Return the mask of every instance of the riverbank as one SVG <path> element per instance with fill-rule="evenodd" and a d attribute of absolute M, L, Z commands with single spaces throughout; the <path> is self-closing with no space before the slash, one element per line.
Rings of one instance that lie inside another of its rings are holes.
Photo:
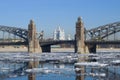
<path fill-rule="evenodd" d="M 28 48 L 26 47 L 15 47 L 11 46 L 13 47 L 8 46 L 6 47 L 0 47 L 0 52 L 27 52 L 28 50 Z M 51 52 L 74 52 L 74 48 L 51 48 Z M 99 48 L 101 49 L 97 49 L 97 52 L 120 52 L 120 48 Z"/>
<path fill-rule="evenodd" d="M 74 52 L 74 48 L 51 48 L 51 52 Z"/>
<path fill-rule="evenodd" d="M 0 52 L 27 52 L 28 51 L 27 47 L 13 47 L 7 46 L 9 47 L 0 47 Z"/>
<path fill-rule="evenodd" d="M 28 51 L 27 47 L 11 47 L 7 46 L 9 47 L 0 47 L 0 52 L 27 52 Z M 51 48 L 51 52 L 74 52 L 74 48 Z"/>
<path fill-rule="evenodd" d="M 98 51 L 96 52 L 120 52 L 120 48 L 100 48 L 96 50 Z"/>

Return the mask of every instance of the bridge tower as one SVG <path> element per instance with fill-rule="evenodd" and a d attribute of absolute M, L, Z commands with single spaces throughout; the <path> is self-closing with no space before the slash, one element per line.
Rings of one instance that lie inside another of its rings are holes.
<path fill-rule="evenodd" d="M 76 39 L 75 48 L 75 52 L 80 53 L 86 53 L 85 39 L 85 34 L 84 36 L 85 31 L 84 33 L 84 27 L 81 17 L 79 17 L 77 22 L 76 23 L 76 30 L 75 41 Z"/>
<path fill-rule="evenodd" d="M 38 40 L 36 36 L 36 27 L 33 21 L 34 20 L 30 20 L 30 24 L 28 26 L 28 52 L 31 53 L 42 53 L 42 51 Z M 34 61 L 29 61 L 28 66 L 30 69 L 38 67 L 39 63 L 39 61 L 35 61 L 35 59 L 34 57 Z M 35 80 L 35 75 L 36 74 L 32 73 L 28 75 L 28 80 Z"/>
<path fill-rule="evenodd" d="M 30 20 L 30 24 L 28 26 L 28 45 L 29 43 L 28 48 L 28 52 L 31 53 L 41 53 L 42 52 L 41 48 L 39 44 L 39 41 L 36 36 L 36 27 L 33 21 L 34 20 Z"/>

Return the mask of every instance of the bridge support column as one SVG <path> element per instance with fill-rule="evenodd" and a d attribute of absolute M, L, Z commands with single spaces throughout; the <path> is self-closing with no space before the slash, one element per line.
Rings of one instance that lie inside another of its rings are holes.
<path fill-rule="evenodd" d="M 77 52 L 78 49 L 77 48 L 77 43 L 76 36 L 75 34 L 75 39 L 74 50 L 76 54 Z"/>
<path fill-rule="evenodd" d="M 85 53 L 90 53 L 89 48 L 89 46 L 87 45 L 85 45 Z"/>
<path fill-rule="evenodd" d="M 90 44 L 92 45 L 88 45 L 89 51 L 91 53 L 96 53 L 96 44 Z"/>
<path fill-rule="evenodd" d="M 34 23 L 31 19 L 29 26 L 28 24 L 28 52 L 31 53 L 41 53 L 42 51 L 38 40 L 36 36 L 36 28 Z M 29 61 L 28 67 L 31 69 L 34 68 L 38 67 L 39 63 L 39 61 L 36 61 L 34 57 L 33 59 L 35 60 L 33 61 Z M 35 80 L 35 75 L 36 74 L 32 73 L 28 75 L 28 80 Z"/>
<path fill-rule="evenodd" d="M 76 23 L 76 34 L 75 38 L 76 42 L 75 47 L 75 52 L 80 53 L 86 53 L 85 39 L 84 33 L 85 35 L 83 23 L 80 17 L 79 17 L 77 22 Z"/>
<path fill-rule="evenodd" d="M 36 36 L 36 28 L 34 23 L 31 19 L 29 26 L 28 24 L 28 45 L 29 43 L 28 48 L 28 52 L 31 53 L 41 53 L 42 52 L 41 48 L 39 44 L 39 41 Z"/>
<path fill-rule="evenodd" d="M 51 46 L 49 45 L 45 46 L 42 46 L 42 52 L 51 52 Z"/>

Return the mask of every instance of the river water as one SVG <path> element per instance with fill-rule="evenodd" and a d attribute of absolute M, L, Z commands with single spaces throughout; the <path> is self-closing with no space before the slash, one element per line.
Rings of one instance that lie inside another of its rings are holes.
<path fill-rule="evenodd" d="M 37 54 L 37 53 L 33 55 L 34 54 L 29 55 L 28 53 L 20 53 L 22 52 L 15 53 L 11 53 L 7 52 L 9 53 L 1 53 L 0 56 L 0 64 L 1 62 L 0 69 L 0 80 L 28 80 L 28 75 L 32 72 L 28 69 L 30 68 L 25 67 L 24 66 L 26 62 L 33 61 L 40 61 L 40 62 L 39 66 L 35 69 L 34 69 L 32 73 L 34 73 L 36 77 L 36 80 L 81 80 L 77 78 L 78 74 L 75 73 L 75 68 L 74 64 L 77 63 L 79 55 L 80 56 L 82 56 L 75 53 L 70 52 L 52 53 L 47 53 Z M 120 51 L 117 50 L 105 51 L 104 52 L 100 50 L 96 54 L 100 55 L 94 58 L 96 58 L 98 62 L 108 64 L 108 66 L 104 68 L 92 67 L 85 66 L 85 73 L 83 74 L 78 75 L 81 76 L 85 75 L 84 76 L 84 80 L 120 80 L 119 76 L 117 75 L 120 75 L 120 67 L 119 65 L 115 66 L 112 64 L 111 63 L 111 62 L 116 60 L 120 60 Z M 94 68 L 94 73 L 102 73 L 107 74 L 107 75 L 100 77 L 101 76 L 97 76 L 91 72 Z M 24 67 L 24 68 L 20 69 L 20 67 Z M 17 70 L 16 72 L 14 71 Z M 105 71 L 108 70 L 110 71 Z M 21 70 L 18 70 L 19 69 Z"/>

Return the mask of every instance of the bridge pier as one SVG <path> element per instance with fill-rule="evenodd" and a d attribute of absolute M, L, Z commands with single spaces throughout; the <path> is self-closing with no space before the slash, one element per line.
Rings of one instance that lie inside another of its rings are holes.
<path fill-rule="evenodd" d="M 76 29 L 75 42 L 75 53 L 81 53 L 79 54 L 88 53 L 96 53 L 96 44 L 86 44 L 85 41 L 85 30 L 84 32 L 85 29 L 82 21 L 80 17 L 79 17 L 77 22 L 76 23 Z"/>
<path fill-rule="evenodd" d="M 42 48 L 42 52 L 51 52 L 51 46 L 49 45 L 45 46 L 40 47 Z"/>
<path fill-rule="evenodd" d="M 92 53 L 96 53 L 96 44 L 90 44 L 92 45 L 88 45 L 89 52 Z"/>
<path fill-rule="evenodd" d="M 87 47 L 85 44 L 85 38 L 84 34 L 85 34 L 83 23 L 81 18 L 79 17 L 77 22 L 76 23 L 76 29 L 75 42 L 75 52 L 78 53 L 82 54 L 83 53 L 87 53 L 88 52 L 86 47 Z"/>
<path fill-rule="evenodd" d="M 28 52 L 31 53 L 42 53 L 41 47 L 40 46 L 39 41 L 36 36 L 36 28 L 34 23 L 31 19 L 29 26 L 28 24 Z M 35 60 L 33 61 L 29 61 L 28 67 L 31 69 L 34 68 L 38 67 L 39 63 L 39 61 L 36 61 L 34 57 L 33 59 Z M 35 80 L 35 75 L 36 74 L 32 73 L 28 75 L 28 80 Z"/>
<path fill-rule="evenodd" d="M 31 53 L 41 53 L 42 51 L 40 46 L 39 41 L 36 36 L 36 28 L 34 23 L 33 20 L 31 20 L 29 25 L 28 26 L 28 52 Z"/>
<path fill-rule="evenodd" d="M 80 17 L 79 17 L 77 22 L 76 23 L 76 29 L 75 42 L 75 52 L 79 54 L 82 54 L 87 53 L 88 48 L 87 47 L 85 43 L 85 38 L 84 34 L 85 34 L 83 23 Z M 79 67 L 81 69 L 80 71 L 76 71 L 76 74 L 84 74 L 85 71 L 83 66 Z M 79 75 L 81 76 L 76 76 L 76 80 L 84 80 L 84 75 Z M 80 62 L 84 62 L 85 60 L 86 59 L 79 57 L 81 58 L 77 61 Z M 76 66 L 77 67 L 78 69 L 78 66 Z"/>

